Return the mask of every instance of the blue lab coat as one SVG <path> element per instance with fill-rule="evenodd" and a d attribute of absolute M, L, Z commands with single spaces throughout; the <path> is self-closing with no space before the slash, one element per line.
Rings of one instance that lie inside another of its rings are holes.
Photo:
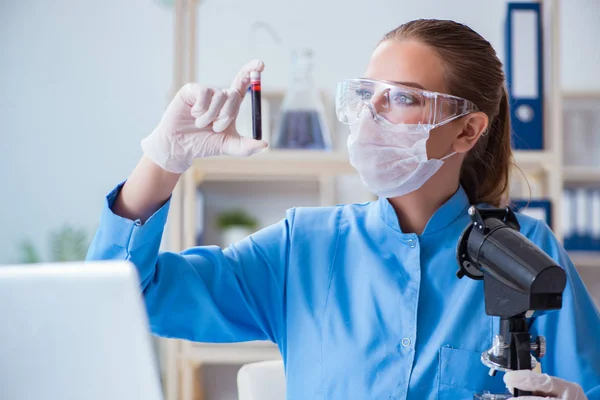
<path fill-rule="evenodd" d="M 491 347 L 493 336 L 498 333 L 498 320 L 485 314 L 482 282 L 469 279 L 457 279 L 456 245 L 462 231 L 471 222 L 467 213 L 469 201 L 462 187 L 435 212 L 421 235 L 402 232 L 393 208 L 385 198 L 372 202 L 331 207 L 290 209 L 284 219 L 223 250 L 214 246 L 189 248 L 181 253 L 158 252 L 169 206 L 168 202 L 143 224 L 117 216 L 110 210 L 120 186 L 107 196 L 99 227 L 88 254 L 88 260 L 113 259 L 130 260 L 138 269 L 152 332 L 158 335 L 204 342 L 235 342 L 267 339 L 277 344 L 285 363 L 288 399 L 370 399 L 471 399 L 474 391 L 506 392 L 501 373 L 492 378 L 480 360 L 481 353 Z M 581 384 L 590 399 L 600 399 L 600 316 L 574 266 L 545 223 L 519 214 L 522 233 L 549 254 L 568 273 L 562 309 L 537 318 L 532 328 L 532 334 L 546 336 L 548 353 L 541 359 L 543 372 Z"/>

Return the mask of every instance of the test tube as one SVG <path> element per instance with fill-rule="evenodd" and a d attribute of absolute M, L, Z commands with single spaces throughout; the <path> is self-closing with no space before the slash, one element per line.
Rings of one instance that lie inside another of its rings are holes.
<path fill-rule="evenodd" d="M 260 72 L 256 71 L 252 71 L 250 74 L 251 84 L 252 116 L 253 139 L 258 140 L 262 140 L 262 127 L 261 104 L 261 77 Z"/>

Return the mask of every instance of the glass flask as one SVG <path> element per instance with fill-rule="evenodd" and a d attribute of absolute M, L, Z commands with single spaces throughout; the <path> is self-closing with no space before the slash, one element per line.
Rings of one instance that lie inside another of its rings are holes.
<path fill-rule="evenodd" d="M 285 149 L 307 149 L 330 150 L 332 146 L 330 134 L 325 122 L 323 101 L 315 84 L 313 74 L 313 55 L 310 49 L 301 49 L 293 53 L 289 86 L 283 100 L 274 137 L 274 147 Z"/>

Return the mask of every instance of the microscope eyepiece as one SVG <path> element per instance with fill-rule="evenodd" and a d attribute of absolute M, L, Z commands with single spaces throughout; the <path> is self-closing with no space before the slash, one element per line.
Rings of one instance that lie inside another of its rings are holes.
<path fill-rule="evenodd" d="M 562 308 L 562 293 L 566 284 L 566 273 L 547 254 L 519 232 L 520 227 L 515 214 L 510 208 L 500 209 L 479 209 L 473 206 L 468 210 L 473 222 L 463 231 L 457 247 L 457 260 L 459 264 L 458 277 L 468 276 L 473 279 L 484 280 L 484 291 L 486 299 L 486 312 L 490 315 L 509 317 L 530 311 L 540 312 Z M 500 303 L 497 299 L 504 299 Z"/>

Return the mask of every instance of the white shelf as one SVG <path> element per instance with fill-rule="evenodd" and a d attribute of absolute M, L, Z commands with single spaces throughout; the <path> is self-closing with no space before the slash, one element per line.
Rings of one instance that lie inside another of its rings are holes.
<path fill-rule="evenodd" d="M 198 365 L 203 364 L 232 364 L 237 365 L 261 361 L 282 359 L 276 344 L 269 342 L 254 342 L 238 343 L 216 344 L 210 344 L 187 342 L 182 353 L 185 360 Z"/>
<path fill-rule="evenodd" d="M 515 162 L 519 168 L 523 169 L 524 172 L 536 174 L 537 173 L 544 173 L 551 169 L 554 164 L 556 163 L 554 154 L 548 151 L 529 151 L 517 150 L 513 152 Z"/>
<path fill-rule="evenodd" d="M 349 163 L 347 153 L 339 151 L 332 152 L 313 150 L 268 150 L 250 157 L 235 157 L 231 156 L 197 159 L 194 163 L 194 175 L 197 182 L 205 181 L 242 180 L 290 179 L 312 179 L 327 175 L 356 174 L 355 170 Z M 551 168 L 554 162 L 554 155 L 546 151 L 514 151 L 515 163 L 522 169 L 529 173 L 544 172 Z"/>
<path fill-rule="evenodd" d="M 357 173 L 349 163 L 347 153 L 339 152 L 331 152 L 312 150 L 268 150 L 250 157 L 218 157 L 196 160 L 194 164 L 194 178 L 195 182 L 210 181 L 228 181 L 278 179 L 318 179 L 325 176 L 331 176 Z"/>
<path fill-rule="evenodd" d="M 580 267 L 596 267 L 600 268 L 600 252 L 593 252 L 573 251 L 569 251 L 569 256 L 575 266 Z"/>
<path fill-rule="evenodd" d="M 563 169 L 563 178 L 566 183 L 596 183 L 600 184 L 600 167 L 596 167 L 592 166 L 588 167 L 582 166 L 565 166 Z"/>

